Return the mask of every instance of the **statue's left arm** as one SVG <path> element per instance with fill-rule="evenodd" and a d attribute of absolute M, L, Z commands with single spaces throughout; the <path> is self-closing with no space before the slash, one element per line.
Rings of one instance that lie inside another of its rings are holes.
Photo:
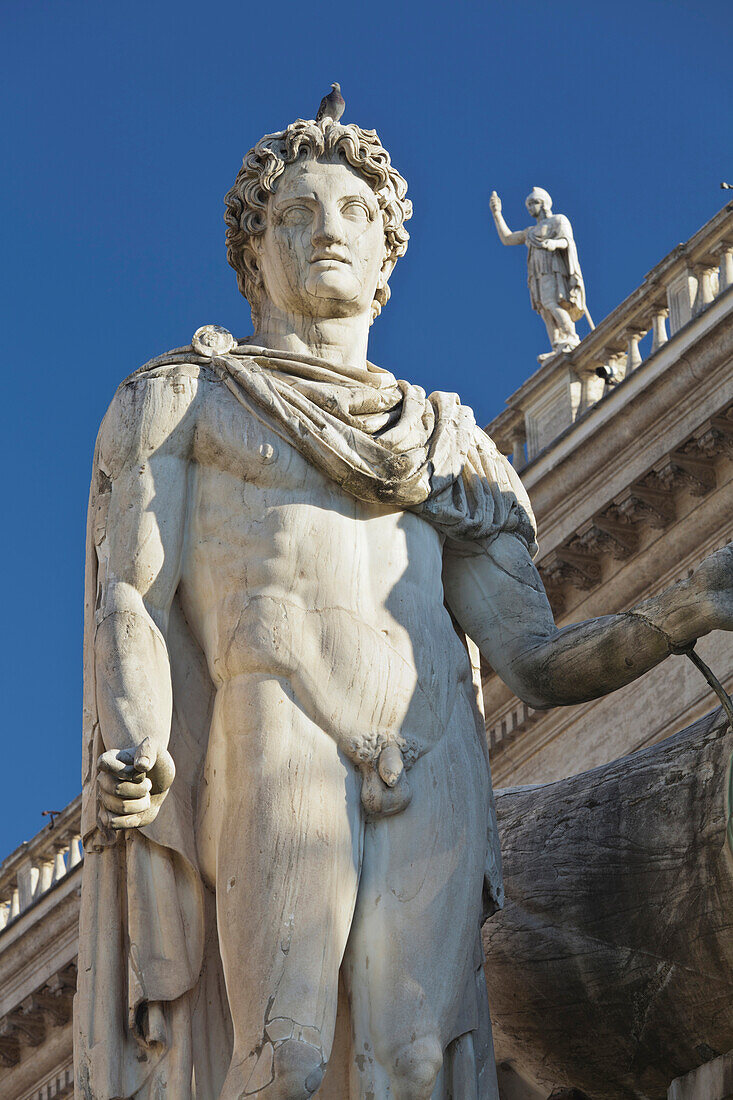
<path fill-rule="evenodd" d="M 690 577 L 628 611 L 557 628 L 540 578 L 523 539 L 504 532 L 486 547 L 468 555 L 446 554 L 444 580 L 447 603 L 459 623 L 504 682 L 523 700 L 535 708 L 580 703 L 606 694 L 629 683 L 665 659 L 714 629 L 733 629 L 733 546 L 729 546 L 707 557 Z"/>

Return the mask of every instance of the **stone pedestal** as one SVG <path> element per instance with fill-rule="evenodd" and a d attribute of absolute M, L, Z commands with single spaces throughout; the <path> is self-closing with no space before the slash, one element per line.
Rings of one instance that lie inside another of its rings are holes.
<path fill-rule="evenodd" d="M 668 1092 L 668 1100 L 733 1100 L 733 1050 L 705 1064 L 695 1070 L 673 1081 Z"/>

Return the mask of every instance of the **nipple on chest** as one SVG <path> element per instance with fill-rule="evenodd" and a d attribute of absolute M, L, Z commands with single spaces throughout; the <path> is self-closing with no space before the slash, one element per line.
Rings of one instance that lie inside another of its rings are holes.
<path fill-rule="evenodd" d="M 258 454 L 262 464 L 270 464 L 276 460 L 278 453 L 277 447 L 273 444 L 269 442 L 262 442 L 258 448 Z"/>

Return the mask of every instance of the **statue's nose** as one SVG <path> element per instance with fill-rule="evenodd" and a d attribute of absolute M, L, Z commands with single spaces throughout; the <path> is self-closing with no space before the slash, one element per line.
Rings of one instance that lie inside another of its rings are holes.
<path fill-rule="evenodd" d="M 314 243 L 328 243 L 343 240 L 343 221 L 337 208 L 323 207 L 320 211 L 314 226 L 313 239 Z"/>

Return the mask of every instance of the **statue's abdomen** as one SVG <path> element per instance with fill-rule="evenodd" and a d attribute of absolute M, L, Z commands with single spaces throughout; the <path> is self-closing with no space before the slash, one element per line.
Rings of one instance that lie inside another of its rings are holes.
<path fill-rule="evenodd" d="M 351 759 L 372 759 L 391 736 L 402 739 L 409 758 L 426 751 L 444 732 L 459 683 L 469 675 L 467 657 L 444 607 L 441 578 L 442 550 L 438 534 L 417 516 L 357 502 L 314 471 L 309 491 L 239 486 L 240 507 L 232 509 L 231 485 L 226 494 L 226 513 L 215 505 L 221 494 L 200 493 L 191 525 L 182 594 L 185 608 L 204 650 L 216 686 L 250 675 L 275 676 L 289 681 L 299 702 L 311 719 L 340 745 Z"/>

